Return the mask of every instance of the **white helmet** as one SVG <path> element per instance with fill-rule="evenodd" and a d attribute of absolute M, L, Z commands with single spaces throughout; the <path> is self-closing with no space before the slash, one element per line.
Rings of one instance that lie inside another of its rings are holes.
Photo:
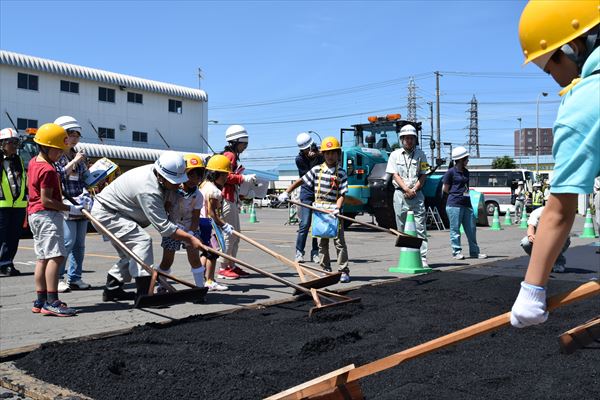
<path fill-rule="evenodd" d="M 164 151 L 155 163 L 155 170 L 170 183 L 179 184 L 186 182 L 188 179 L 186 172 L 186 163 L 182 155 L 174 151 Z"/>
<path fill-rule="evenodd" d="M 469 156 L 469 154 L 467 150 L 462 146 L 458 146 L 452 150 L 452 160 L 456 161 L 464 158 Z"/>
<path fill-rule="evenodd" d="M 401 128 L 399 133 L 399 137 L 406 136 L 417 136 L 417 132 L 415 127 L 414 126 L 410 124 L 406 124 Z"/>
<path fill-rule="evenodd" d="M 77 120 L 73 117 L 69 116 L 61 116 L 54 121 L 54 124 L 58 125 L 62 127 L 67 131 L 71 130 L 75 130 L 81 134 L 82 129 L 80 125 Z"/>
<path fill-rule="evenodd" d="M 300 150 L 304 150 L 309 148 L 313 143 L 313 139 L 312 138 L 308 133 L 304 132 L 303 132 L 299 134 L 298 135 L 296 139 L 297 144 Z"/>
<path fill-rule="evenodd" d="M 5 128 L 1 130 L 0 131 L 0 140 L 8 139 L 13 138 L 18 138 L 18 134 L 16 130 L 12 128 Z"/>
<path fill-rule="evenodd" d="M 226 142 L 233 142 L 235 141 L 248 143 L 248 134 L 246 130 L 243 126 L 239 125 L 232 125 L 227 128 L 225 135 Z"/>

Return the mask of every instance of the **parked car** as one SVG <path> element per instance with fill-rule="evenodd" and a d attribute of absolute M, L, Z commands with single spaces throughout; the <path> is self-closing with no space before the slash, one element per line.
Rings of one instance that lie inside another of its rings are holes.
<path fill-rule="evenodd" d="M 253 205 L 260 208 L 263 207 L 269 207 L 271 204 L 271 198 L 267 197 L 263 197 L 265 198 L 254 198 L 253 201 Z"/>

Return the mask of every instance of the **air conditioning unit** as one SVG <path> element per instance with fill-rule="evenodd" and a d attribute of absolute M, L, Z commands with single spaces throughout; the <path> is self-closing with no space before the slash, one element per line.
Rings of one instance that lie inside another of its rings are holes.
<path fill-rule="evenodd" d="M 119 129 L 122 131 L 127 129 L 125 128 L 127 128 L 125 124 L 119 124 Z"/>

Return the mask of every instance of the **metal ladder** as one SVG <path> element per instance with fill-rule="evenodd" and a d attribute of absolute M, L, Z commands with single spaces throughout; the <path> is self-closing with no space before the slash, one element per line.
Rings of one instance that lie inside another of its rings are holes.
<path fill-rule="evenodd" d="M 433 208 L 430 206 L 427 210 L 427 214 L 426 219 L 428 223 L 427 225 L 430 225 L 430 220 L 436 226 L 437 230 L 444 230 L 446 229 L 441 217 L 437 208 Z"/>

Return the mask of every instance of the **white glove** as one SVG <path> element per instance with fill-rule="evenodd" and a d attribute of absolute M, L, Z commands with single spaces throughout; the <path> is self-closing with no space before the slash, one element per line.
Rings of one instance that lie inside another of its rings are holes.
<path fill-rule="evenodd" d="M 521 284 L 521 288 L 517 298 L 512 308 L 510 320 L 512 326 L 519 328 L 523 328 L 528 326 L 540 324 L 546 321 L 548 317 L 548 313 L 546 310 L 546 290 L 542 287 L 529 284 L 523 281 Z"/>
<path fill-rule="evenodd" d="M 257 180 L 256 175 L 254 174 L 250 174 L 246 175 L 242 175 L 244 183 L 245 182 L 255 184 Z"/>
<path fill-rule="evenodd" d="M 278 200 L 283 203 L 287 201 L 289 198 L 289 193 L 285 191 L 278 196 Z"/>
<path fill-rule="evenodd" d="M 69 214 L 73 216 L 79 216 L 83 215 L 82 212 L 83 206 L 79 205 L 71 205 L 69 208 Z"/>
<path fill-rule="evenodd" d="M 220 228 L 224 231 L 223 232 L 229 235 L 232 234 L 233 230 L 233 226 L 227 223 L 226 223 Z"/>
<path fill-rule="evenodd" d="M 339 208 L 336 208 L 332 210 L 331 213 L 332 216 L 336 217 L 338 216 L 340 212 Z"/>
<path fill-rule="evenodd" d="M 91 210 L 93 206 L 93 200 L 92 198 L 87 191 L 83 191 L 85 192 L 75 198 L 76 202 L 80 204 L 84 208 L 88 211 L 92 211 Z"/>

